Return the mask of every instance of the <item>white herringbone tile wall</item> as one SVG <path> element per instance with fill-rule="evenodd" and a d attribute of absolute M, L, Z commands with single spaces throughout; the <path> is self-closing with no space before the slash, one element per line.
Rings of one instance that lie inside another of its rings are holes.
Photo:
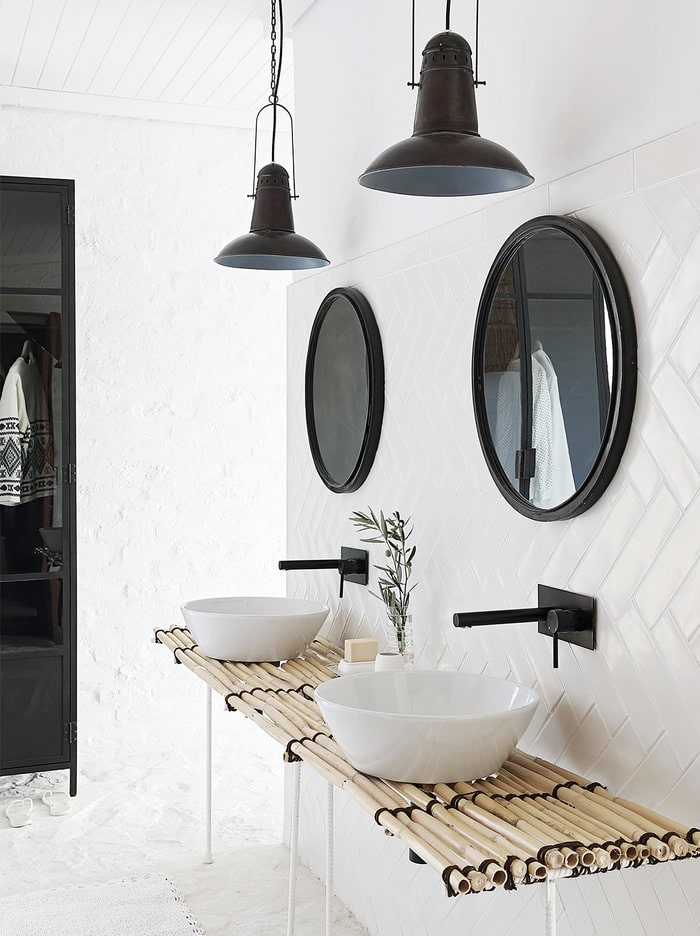
<path fill-rule="evenodd" d="M 289 292 L 288 451 L 288 552 L 291 557 L 330 556 L 356 541 L 348 514 L 368 505 L 413 516 L 417 548 L 414 610 L 419 666 L 456 668 L 510 678 L 537 688 L 543 701 L 523 746 L 690 824 L 700 824 L 700 127 L 693 127 L 548 186 L 535 188 L 423 235 L 295 283 Z M 470 392 L 471 345 L 477 303 L 490 263 L 503 240 L 522 220 L 548 213 L 575 214 L 602 234 L 619 260 L 632 294 L 639 336 L 639 387 L 632 433 L 618 473 L 602 499 L 586 514 L 569 522 L 535 523 L 517 515 L 499 495 L 484 464 L 475 429 Z M 359 493 L 332 495 L 316 475 L 307 445 L 304 410 L 304 363 L 310 327 L 321 298 L 335 285 L 357 285 L 372 303 L 382 335 L 386 365 L 386 407 L 382 437 L 373 472 Z M 534 935 L 543 932 L 542 887 L 447 900 L 433 871 L 408 864 L 405 848 L 386 836 L 341 793 L 336 793 L 336 890 L 372 933 L 382 936 Z M 684 862 L 563 882 L 560 886 L 560 936 L 687 936 L 700 933 L 700 861 Z M 599 648 L 594 654 L 563 645 L 559 671 L 551 668 L 551 645 L 529 625 L 457 631 L 450 624 L 453 611 L 534 604 L 538 581 L 597 596 Z M 332 602 L 331 638 L 380 632 L 382 607 L 364 588 L 348 586 L 342 604 L 330 573 L 291 573 L 288 592 Z M 305 769 L 301 853 L 321 875 L 325 834 L 322 783 Z"/>

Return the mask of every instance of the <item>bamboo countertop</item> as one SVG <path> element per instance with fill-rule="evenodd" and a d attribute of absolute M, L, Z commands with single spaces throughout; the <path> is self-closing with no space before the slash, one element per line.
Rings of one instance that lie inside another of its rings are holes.
<path fill-rule="evenodd" d="M 301 657 L 283 664 L 222 662 L 203 655 L 186 628 L 177 627 L 155 630 L 156 640 L 173 652 L 174 657 L 225 699 L 228 709 L 239 711 L 283 745 L 285 762 L 304 761 L 325 779 L 349 793 L 377 822 L 441 875 L 449 896 L 533 883 L 551 876 L 577 876 L 700 856 L 700 828 L 689 828 L 638 804 L 615 796 L 600 784 L 567 771 L 558 766 L 516 750 L 496 775 L 479 781 L 419 786 L 362 775 L 346 760 L 331 735 L 314 700 L 314 687 L 335 677 L 327 667 L 341 659 L 340 649 L 318 637 Z"/>

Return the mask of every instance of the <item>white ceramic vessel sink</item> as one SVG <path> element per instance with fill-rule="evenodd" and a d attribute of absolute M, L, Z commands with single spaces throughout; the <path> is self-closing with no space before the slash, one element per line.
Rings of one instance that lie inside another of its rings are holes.
<path fill-rule="evenodd" d="M 194 600 L 182 606 L 182 613 L 190 631 L 204 653 L 216 659 L 246 662 L 280 661 L 294 658 L 303 652 L 318 634 L 328 614 L 328 607 L 316 602 L 278 597 L 223 597 Z"/>
<path fill-rule="evenodd" d="M 540 700 L 532 689 L 503 680 L 459 672 L 433 671 L 409 671 L 398 673 L 384 672 L 352 675 L 328 681 L 316 689 L 315 698 L 337 742 L 352 765 L 362 772 L 388 779 L 418 783 L 452 782 L 481 778 L 493 773 L 502 765 L 526 730 Z"/>

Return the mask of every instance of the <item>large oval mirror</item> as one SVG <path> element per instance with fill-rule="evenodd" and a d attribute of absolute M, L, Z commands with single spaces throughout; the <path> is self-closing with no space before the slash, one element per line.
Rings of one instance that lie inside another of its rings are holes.
<path fill-rule="evenodd" d="M 585 511 L 598 499 L 616 471 L 629 434 L 636 391 L 636 330 L 627 288 L 616 261 L 602 239 L 591 228 L 569 217 L 537 217 L 518 228 L 501 248 L 488 275 L 478 310 L 473 356 L 473 389 L 477 431 L 492 477 L 507 500 L 521 513 L 535 520 L 567 519 Z"/>
<path fill-rule="evenodd" d="M 328 488 L 337 493 L 356 491 L 366 479 L 372 466 L 380 438 L 384 404 L 384 367 L 380 334 L 371 308 L 365 297 L 357 289 L 339 288 L 330 292 L 322 302 L 312 328 L 306 363 L 306 420 L 311 451 L 317 471 Z"/>

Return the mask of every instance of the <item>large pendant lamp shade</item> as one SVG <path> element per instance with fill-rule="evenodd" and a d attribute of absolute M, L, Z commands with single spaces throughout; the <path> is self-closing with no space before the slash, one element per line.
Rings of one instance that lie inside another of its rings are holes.
<path fill-rule="evenodd" d="M 327 265 L 329 261 L 318 247 L 305 237 L 295 233 L 288 173 L 279 163 L 270 163 L 262 168 L 258 174 L 254 206 L 250 232 L 235 239 L 223 248 L 214 260 L 221 265 L 237 268 L 276 270 L 294 270 L 309 269 Z"/>
<path fill-rule="evenodd" d="M 256 117 L 255 134 L 254 165 L 257 157 L 258 123 L 261 113 L 271 107 L 273 115 L 271 162 L 259 170 L 255 187 L 253 214 L 249 233 L 236 238 L 226 245 L 215 258 L 215 262 L 226 267 L 262 270 L 304 270 L 328 265 L 329 261 L 321 250 L 311 241 L 295 232 L 291 199 L 296 198 L 296 187 L 293 180 L 293 193 L 290 187 L 290 178 L 286 169 L 275 161 L 275 150 L 278 110 L 283 111 L 290 119 L 292 158 L 292 177 L 294 181 L 294 143 L 292 115 L 278 100 L 279 81 L 282 67 L 283 37 L 282 0 L 271 0 L 271 92 L 268 103 L 261 108 Z M 279 61 L 277 57 L 277 6 L 279 10 Z"/>
<path fill-rule="evenodd" d="M 461 196 L 513 191 L 531 184 L 534 178 L 516 156 L 504 147 L 479 135 L 471 48 L 465 38 L 448 29 L 431 38 L 423 53 L 413 132 L 412 136 L 388 148 L 373 161 L 359 178 L 360 184 L 368 188 L 399 194 L 429 196 Z"/>

